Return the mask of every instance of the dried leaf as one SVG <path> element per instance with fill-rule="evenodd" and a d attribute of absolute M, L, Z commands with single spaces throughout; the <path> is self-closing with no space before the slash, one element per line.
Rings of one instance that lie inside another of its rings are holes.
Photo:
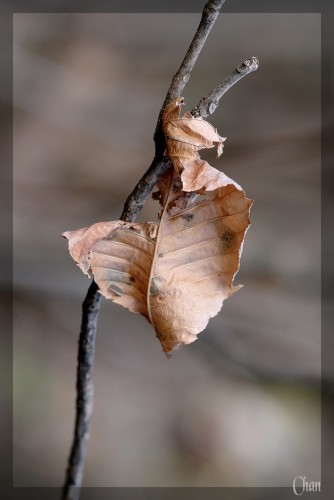
<path fill-rule="evenodd" d="M 180 108 L 184 103 L 183 97 L 181 97 L 175 99 L 165 108 L 162 119 L 162 126 L 166 139 L 168 153 L 177 172 L 180 173 L 184 191 L 210 191 L 232 182 L 239 190 L 241 187 L 222 173 L 210 166 L 205 160 L 201 160 L 198 151 L 204 148 L 211 148 L 216 147 L 218 157 L 222 154 L 223 148 L 223 144 L 226 139 L 220 136 L 212 125 L 200 117 L 195 119 L 188 111 L 180 119 Z"/>
<path fill-rule="evenodd" d="M 188 344 L 196 340 L 197 334 L 205 328 L 209 319 L 217 314 L 221 308 L 224 300 L 241 287 L 232 285 L 234 276 L 238 271 L 244 236 L 249 224 L 249 211 L 252 201 L 246 198 L 242 189 L 232 180 L 219 172 L 209 186 L 222 184 L 211 190 L 204 191 L 202 177 L 205 173 L 205 168 L 191 176 L 189 169 L 183 171 L 183 182 L 196 187 L 202 183 L 201 195 L 183 191 L 180 176 L 171 167 L 160 179 L 155 197 L 161 203 L 160 223 L 135 224 L 119 221 L 98 223 L 87 228 L 62 233 L 69 241 L 70 254 L 86 274 L 91 271 L 102 295 L 125 307 L 146 317 L 153 326 L 165 352 L 176 349 L 182 344 Z M 201 144 L 210 139 L 197 139 Z"/>

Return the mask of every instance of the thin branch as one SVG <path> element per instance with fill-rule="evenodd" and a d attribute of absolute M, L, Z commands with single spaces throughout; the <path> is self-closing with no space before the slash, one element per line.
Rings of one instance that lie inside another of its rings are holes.
<path fill-rule="evenodd" d="M 77 375 L 77 390 L 75 432 L 63 490 L 62 500 L 78 500 L 80 494 L 89 428 L 93 402 L 93 388 L 92 379 L 97 321 L 101 298 L 96 284 L 93 280 L 82 306 L 82 320 L 80 333 Z M 147 171 L 142 177 L 126 201 L 120 220 L 133 223 L 160 176 L 170 166 L 170 159 L 164 156 L 165 146 L 165 140 L 161 128 L 161 118 L 163 110 L 166 104 L 175 97 L 180 96 L 190 76 L 191 72 L 200 52 L 225 0 L 211 0 L 205 5 L 200 23 L 186 55 L 178 71 L 173 78 L 160 112 L 154 136 L 156 154 L 151 165 Z M 242 65 L 237 69 L 238 75 L 232 74 L 223 81 L 221 85 L 201 100 L 192 112 L 193 116 L 203 108 L 203 118 L 214 112 L 222 95 L 243 76 L 257 68 L 249 69 L 246 73 Z M 216 107 L 211 103 L 217 102 Z"/>
<path fill-rule="evenodd" d="M 190 77 L 191 72 L 211 30 L 219 14 L 221 8 L 225 1 L 226 0 L 213 0 L 207 2 L 203 10 L 202 16 L 198 27 L 186 54 L 177 72 L 173 78 L 162 107 L 162 109 L 172 100 L 180 96 Z"/>
<path fill-rule="evenodd" d="M 76 416 L 74 437 L 68 464 L 66 475 L 66 481 L 63 491 L 62 499 L 77 500 L 80 494 L 80 487 L 82 482 L 83 468 L 89 431 L 90 420 L 93 408 L 93 369 L 97 323 L 99 308 L 102 296 L 97 291 L 97 286 L 94 280 L 90 286 L 82 306 L 82 320 L 79 341 L 77 376 L 76 389 L 77 393 L 76 402 Z"/>
<path fill-rule="evenodd" d="M 209 93 L 203 97 L 199 103 L 190 113 L 195 117 L 199 117 L 200 115 L 204 119 L 213 113 L 216 109 L 222 96 L 236 83 L 245 76 L 254 71 L 259 67 L 259 61 L 257 57 L 252 57 L 246 60 L 239 66 L 228 76 L 214 89 Z"/>
<path fill-rule="evenodd" d="M 133 222 L 138 214 L 141 210 L 147 198 L 153 189 L 161 175 L 167 170 L 171 163 L 169 158 L 163 156 L 159 158 L 160 155 L 154 158 L 150 167 L 142 177 L 132 192 L 128 197 L 124 206 L 120 220 L 128 222 Z"/>
<path fill-rule="evenodd" d="M 211 30 L 219 14 L 221 8 L 225 1 L 226 0 L 210 0 L 205 5 L 200 22 L 192 41 L 184 58 L 177 72 L 174 76 L 172 80 L 158 117 L 154 138 L 156 145 L 160 143 L 164 140 L 161 128 L 161 120 L 163 111 L 167 104 L 177 97 L 181 96 L 182 92 L 190 77 L 193 68 Z"/>

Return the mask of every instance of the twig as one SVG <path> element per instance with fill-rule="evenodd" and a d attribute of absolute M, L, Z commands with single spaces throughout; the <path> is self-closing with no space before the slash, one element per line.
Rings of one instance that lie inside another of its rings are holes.
<path fill-rule="evenodd" d="M 221 8 L 225 1 L 226 0 L 212 0 L 207 2 L 203 10 L 201 20 L 192 41 L 184 58 L 177 72 L 174 76 L 171 83 L 161 109 L 159 115 L 155 131 L 154 138 L 156 145 L 164 141 L 164 139 L 161 127 L 161 120 L 164 109 L 169 102 L 182 94 L 184 88 L 190 77 L 191 72 L 210 32 L 219 14 Z"/>
<path fill-rule="evenodd" d="M 75 432 L 68 465 L 62 499 L 67 500 L 78 500 L 80 493 L 86 450 L 86 445 L 89 433 L 89 427 L 93 401 L 93 389 L 92 378 L 97 321 L 101 298 L 97 286 L 93 280 L 82 306 L 83 311 L 79 342 L 79 348 L 77 378 L 77 390 Z M 178 71 L 172 81 L 160 112 L 154 136 L 155 146 L 155 156 L 150 167 L 140 180 L 126 201 L 120 220 L 133 223 L 160 176 L 170 166 L 170 159 L 164 156 L 165 146 L 165 140 L 161 128 L 161 118 L 163 110 L 167 103 L 174 98 L 180 96 L 189 78 L 191 72 L 200 52 L 225 0 L 211 0 L 205 5 L 200 23 L 186 55 Z M 242 65 L 237 69 L 238 75 L 234 73 L 225 79 L 222 84 L 201 100 L 191 113 L 195 115 L 203 107 L 203 118 L 214 112 L 222 95 L 243 76 L 257 68 L 249 69 L 246 73 Z M 213 107 L 212 103 L 217 101 L 217 105 Z M 203 102 L 211 104 L 206 106 Z"/>
<path fill-rule="evenodd" d="M 254 71 L 259 67 L 259 61 L 256 57 L 252 57 L 246 60 L 239 66 L 214 89 L 209 93 L 203 97 L 199 103 L 190 113 L 195 117 L 200 117 L 205 118 L 212 114 L 216 109 L 222 96 L 236 83 L 245 76 Z"/>
<path fill-rule="evenodd" d="M 163 153 L 154 158 L 150 167 L 142 177 L 132 192 L 128 197 L 123 209 L 123 211 L 120 220 L 129 222 L 133 222 L 138 214 L 141 210 L 147 198 L 156 184 L 159 178 L 167 169 L 171 165 L 169 157 L 163 157 Z"/>
<path fill-rule="evenodd" d="M 86 444 L 89 433 L 90 416 L 92 411 L 93 392 L 92 377 L 94 357 L 94 348 L 86 349 L 86 346 L 91 346 L 91 341 L 95 346 L 96 326 L 101 299 L 97 285 L 93 282 L 88 291 L 82 307 L 83 311 L 79 343 L 77 379 L 76 415 L 74 436 L 62 496 L 62 500 L 77 500 L 80 494 L 86 450 Z M 189 78 L 190 74 L 199 54 L 225 0 L 210 0 L 205 5 L 199 26 L 182 63 L 178 71 L 173 78 L 160 112 L 154 136 L 155 148 L 155 156 L 150 167 L 140 180 L 126 201 L 120 220 L 131 222 L 134 221 L 161 174 L 169 165 L 169 160 L 164 157 L 165 141 L 161 128 L 161 118 L 164 107 L 167 103 L 182 92 Z M 95 307 L 90 307 L 91 303 Z"/>
<path fill-rule="evenodd" d="M 66 475 L 66 482 L 63 491 L 63 499 L 78 500 L 80 493 L 80 489 L 83 473 L 83 466 L 86 453 L 86 447 L 89 434 L 89 428 L 90 420 L 93 408 L 93 383 L 92 379 L 97 323 L 99 308 L 102 296 L 97 292 L 98 288 L 94 280 L 89 288 L 85 299 L 82 306 L 82 320 L 79 341 L 77 376 L 76 388 L 77 392 L 76 405 L 76 416 L 74 437 Z"/>

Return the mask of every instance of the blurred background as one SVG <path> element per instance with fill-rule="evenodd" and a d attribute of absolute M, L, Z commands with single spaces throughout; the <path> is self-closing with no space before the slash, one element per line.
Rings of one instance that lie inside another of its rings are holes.
<path fill-rule="evenodd" d="M 290 486 L 298 474 L 320 482 L 320 14 L 222 14 L 213 28 L 184 93 L 187 111 L 247 57 L 258 56 L 261 67 L 227 92 L 210 121 L 226 139 L 223 157 L 216 161 L 212 150 L 207 155 L 209 162 L 237 181 L 254 201 L 251 227 L 246 235 L 240 270 L 234 282 L 245 287 L 230 299 L 195 343 L 177 350 L 168 361 L 146 320 L 104 299 L 99 318 L 94 375 L 95 401 L 84 479 L 84 486 Z M 61 486 L 73 433 L 77 344 L 81 315 L 81 304 L 90 283 L 70 258 L 61 232 L 84 227 L 98 221 L 119 219 L 126 198 L 154 157 L 153 134 L 160 107 L 172 78 L 184 56 L 200 18 L 200 14 L 14 14 L 14 216 L 15 248 L 14 381 L 14 486 Z M 137 220 L 155 219 L 156 204 L 150 200 Z"/>

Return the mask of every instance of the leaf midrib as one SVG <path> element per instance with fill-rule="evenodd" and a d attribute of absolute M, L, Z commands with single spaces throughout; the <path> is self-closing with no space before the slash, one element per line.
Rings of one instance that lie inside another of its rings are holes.
<path fill-rule="evenodd" d="M 151 310 L 151 303 L 150 305 L 151 298 L 150 291 L 153 274 L 153 270 L 155 266 L 157 252 L 160 239 L 160 232 L 163 225 L 164 220 L 164 216 L 168 206 L 170 200 L 171 190 L 173 184 L 174 172 L 174 168 L 171 172 L 171 175 L 169 187 L 165 185 L 163 186 L 168 190 L 168 194 L 167 199 L 163 208 L 163 209 L 158 227 L 153 255 L 152 256 L 152 263 L 148 280 L 147 297 L 146 305 L 149 317 L 150 322 L 157 332 L 155 324 L 152 317 Z"/>

